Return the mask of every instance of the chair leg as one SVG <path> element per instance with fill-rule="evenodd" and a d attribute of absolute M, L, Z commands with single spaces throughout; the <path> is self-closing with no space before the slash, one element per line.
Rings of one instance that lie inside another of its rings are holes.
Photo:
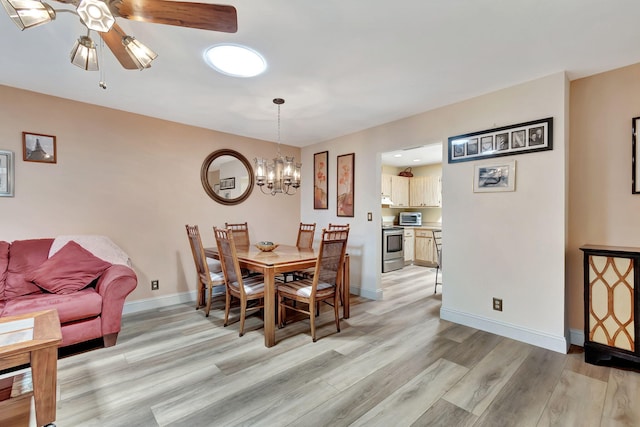
<path fill-rule="evenodd" d="M 338 332 L 340 332 L 340 319 L 338 305 L 339 299 L 340 299 L 338 294 L 336 292 L 334 299 L 334 313 L 337 331 Z"/>
<path fill-rule="evenodd" d="M 231 300 L 231 296 L 229 291 L 230 290 L 226 289 L 225 308 L 225 314 L 224 327 L 228 326 L 228 320 L 230 309 Z"/>
<path fill-rule="evenodd" d="M 201 281 L 199 276 L 197 274 L 197 293 L 196 310 L 197 310 L 203 306 L 204 306 L 205 298 L 205 290 L 202 281 Z"/>
<path fill-rule="evenodd" d="M 213 291 L 213 284 L 209 284 L 207 293 L 208 295 L 206 302 L 205 315 L 205 317 L 209 317 L 209 315 L 212 303 Z"/>
<path fill-rule="evenodd" d="M 241 299 L 241 305 L 240 324 L 240 328 L 239 335 L 241 338 L 244 334 L 244 326 L 245 322 L 247 305 L 247 301 L 242 301 Z"/>
<path fill-rule="evenodd" d="M 309 305 L 310 317 L 310 321 L 311 333 L 313 342 L 316 342 L 315 320 L 316 308 L 316 303 L 314 302 L 310 302 Z"/>
<path fill-rule="evenodd" d="M 435 281 L 434 286 L 434 294 L 436 294 L 437 290 L 438 281 L 437 281 L 439 269 L 439 266 L 437 266 L 436 269 Z"/>
<path fill-rule="evenodd" d="M 278 313 L 278 327 L 280 328 L 284 327 L 283 320 L 283 313 L 285 309 L 283 302 L 284 302 L 284 297 L 278 294 L 277 293 L 277 297 L 278 305 L 277 303 Z"/>

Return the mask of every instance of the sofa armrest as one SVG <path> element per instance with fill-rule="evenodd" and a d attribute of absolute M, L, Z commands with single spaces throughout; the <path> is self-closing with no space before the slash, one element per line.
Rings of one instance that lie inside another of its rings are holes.
<path fill-rule="evenodd" d="M 102 322 L 102 336 L 119 332 L 121 328 L 121 322 L 123 307 L 126 296 L 132 292 L 137 286 L 137 277 L 134 271 L 130 268 L 124 265 L 114 264 L 105 271 L 98 280 L 96 287 L 96 291 L 102 296 L 102 310 L 101 314 Z"/>

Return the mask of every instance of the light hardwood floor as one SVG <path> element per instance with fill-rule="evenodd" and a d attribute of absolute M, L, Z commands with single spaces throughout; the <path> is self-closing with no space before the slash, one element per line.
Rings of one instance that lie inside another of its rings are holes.
<path fill-rule="evenodd" d="M 585 364 L 580 349 L 564 355 L 438 319 L 442 294 L 433 295 L 434 269 L 410 267 L 384 275 L 384 301 L 371 301 L 352 296 L 352 318 L 341 321 L 341 333 L 336 333 L 330 306 L 319 316 L 318 342 L 311 342 L 308 320 L 302 320 L 276 332 L 277 346 L 265 348 L 259 317 L 248 317 L 245 337 L 238 338 L 238 323 L 223 327 L 223 303 L 215 304 L 208 319 L 191 305 L 178 305 L 160 310 L 125 316 L 117 346 L 66 357 L 59 361 L 58 427 L 93 426 L 361 426 L 640 426 L 640 373 Z"/>

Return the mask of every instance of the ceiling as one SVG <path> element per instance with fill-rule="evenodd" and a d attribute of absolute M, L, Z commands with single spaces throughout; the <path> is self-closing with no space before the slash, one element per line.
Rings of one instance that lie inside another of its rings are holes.
<path fill-rule="evenodd" d="M 381 164 L 383 165 L 399 167 L 406 167 L 417 166 L 441 163 L 443 155 L 442 148 L 442 143 L 437 143 L 433 144 L 430 144 L 404 148 L 393 151 L 381 153 Z"/>
<path fill-rule="evenodd" d="M 99 88 L 100 72 L 85 72 L 69 63 L 69 52 L 84 28 L 74 14 L 61 13 L 49 24 L 21 32 L 0 8 L 1 84 L 210 129 L 272 141 L 277 140 L 277 108 L 271 100 L 280 96 L 287 101 L 282 107 L 281 143 L 302 147 L 565 70 L 571 80 L 640 61 L 640 2 L 636 0 L 408 0 L 397 2 L 374 0 L 272 0 L 268 1 L 227 1 L 238 9 L 238 33 L 230 34 L 117 19 L 119 26 L 160 54 L 150 69 L 139 71 L 124 70 L 107 49 L 101 63 L 107 90 Z M 260 77 L 245 79 L 221 75 L 206 66 L 201 56 L 206 48 L 219 42 L 241 43 L 261 52 L 270 66 Z M 67 5 L 50 0 L 54 9 L 69 9 Z"/>

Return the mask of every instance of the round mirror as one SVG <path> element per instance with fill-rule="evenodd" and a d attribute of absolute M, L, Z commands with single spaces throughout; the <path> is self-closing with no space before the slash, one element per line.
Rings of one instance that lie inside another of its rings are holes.
<path fill-rule="evenodd" d="M 201 181 L 204 188 L 208 195 L 217 202 L 226 205 L 233 205 L 238 204 L 247 199 L 253 190 L 254 182 L 253 170 L 247 159 L 241 154 L 233 150 L 227 149 L 222 149 L 213 152 L 207 157 L 203 163 L 201 170 Z"/>

